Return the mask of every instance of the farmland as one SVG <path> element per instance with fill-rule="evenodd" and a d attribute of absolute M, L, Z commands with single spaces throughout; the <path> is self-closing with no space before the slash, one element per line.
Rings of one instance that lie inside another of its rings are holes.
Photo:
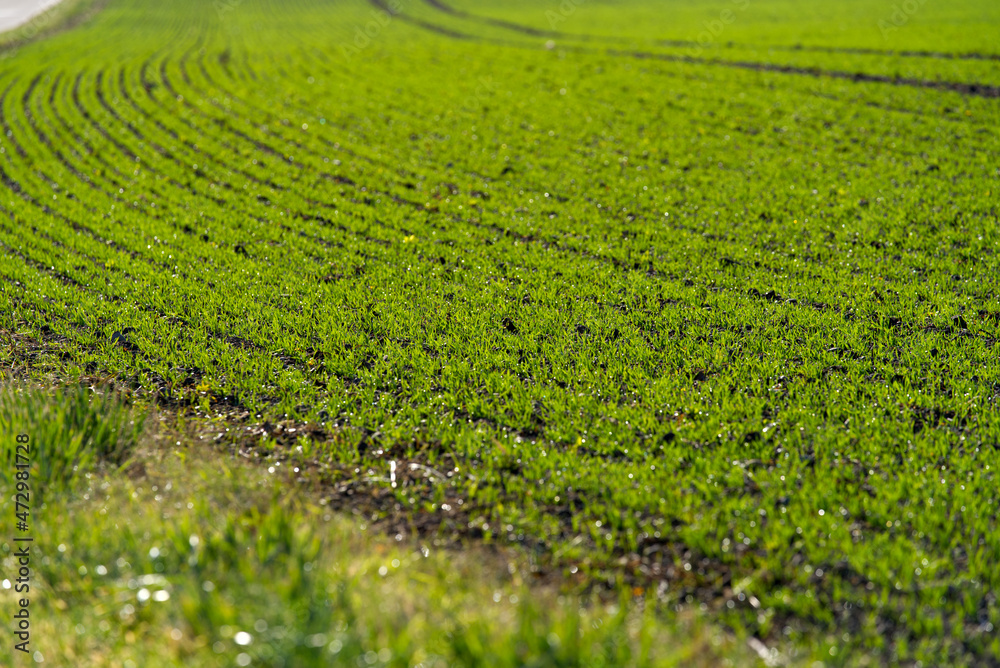
<path fill-rule="evenodd" d="M 149 418 L 144 435 L 91 436 L 121 444 L 74 464 L 49 451 L 36 476 L 51 483 L 49 524 L 69 553 L 45 545 L 51 638 L 99 627 L 119 654 L 99 657 L 94 646 L 52 645 L 56 664 L 141 665 L 361 665 L 651 665 L 689 660 L 706 647 L 725 660 L 812 665 L 993 665 L 1000 661 L 998 588 L 1000 427 L 998 202 L 1000 198 L 1000 7 L 985 1 L 889 3 L 747 0 L 713 3 L 591 0 L 565 3 L 439 1 L 78 0 L 33 32 L 0 40 L 0 368 L 11 386 L 56 386 L 54 439 L 72 440 L 92 414 L 117 426 Z M 115 611 L 76 613 L 114 596 L 104 584 L 59 589 L 98 559 L 140 565 L 156 539 L 175 546 L 160 569 L 178 604 L 129 622 Z M 229 641 L 242 611 L 263 616 L 283 606 L 301 613 L 282 625 L 296 632 L 252 644 Z M 4 449 L 44 411 L 11 390 L 0 413 Z M 328 589 L 349 571 L 359 592 L 313 610 L 308 585 Z M 538 597 L 540 609 L 477 610 L 490 577 L 502 578 L 493 602 Z M 153 495 L 168 479 L 187 480 L 172 493 L 191 512 L 157 513 Z M 447 600 L 451 559 L 486 569 L 460 579 L 469 601 Z M 233 581 L 210 602 L 184 563 Z M 394 618 L 372 618 L 354 597 L 395 598 Z M 135 522 L 134 538 L 111 546 L 87 536 Z M 374 573 L 392 558 L 405 565 L 389 595 Z M 88 387 L 109 406 L 64 408 Z M 280 579 L 313 561 L 325 564 L 312 580 Z M 245 584 L 275 577 L 274 587 L 240 598 Z M 178 539 L 197 528 L 212 551 Z M 164 646 L 156 629 L 170 624 L 180 636 Z M 232 492 L 205 481 L 223 469 Z M 437 617 L 468 622 L 444 633 Z M 81 518 L 65 527 L 54 510 Z"/>

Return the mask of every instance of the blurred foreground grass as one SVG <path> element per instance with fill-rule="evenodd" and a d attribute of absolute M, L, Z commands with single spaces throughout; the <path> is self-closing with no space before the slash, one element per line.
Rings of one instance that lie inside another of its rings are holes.
<path fill-rule="evenodd" d="M 482 549 L 435 551 L 363 532 L 359 523 L 330 512 L 284 481 L 208 448 L 187 451 L 160 422 L 124 405 L 118 398 L 83 390 L 46 391 L 11 389 L 0 392 L 0 441 L 3 449 L 0 613 L 8 620 L 18 605 L 11 582 L 15 568 L 13 452 L 16 433 L 31 435 L 31 477 L 31 656 L 23 656 L 5 642 L 3 664 L 150 668 L 161 666 L 583 666 L 746 665 L 754 657 L 733 637 L 646 609 L 625 597 L 615 605 L 560 595 L 553 585 L 529 587 L 517 556 Z"/>

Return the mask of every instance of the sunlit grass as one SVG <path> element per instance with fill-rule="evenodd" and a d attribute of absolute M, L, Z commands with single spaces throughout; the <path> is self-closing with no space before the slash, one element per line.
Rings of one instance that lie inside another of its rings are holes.
<path fill-rule="evenodd" d="M 718 665 L 719 661 L 749 657 L 736 641 L 717 630 L 647 614 L 627 598 L 615 605 L 561 597 L 553 587 L 533 587 L 517 553 L 460 552 L 398 542 L 359 531 L 359 524 L 325 509 L 315 498 L 207 447 L 182 458 L 146 436 L 137 454 L 142 470 L 98 472 L 100 457 L 80 466 L 78 479 L 47 480 L 47 503 L 32 508 L 34 574 L 29 594 L 15 594 L 5 579 L 0 595 L 5 610 L 13 610 L 17 598 L 26 595 L 32 600 L 32 656 L 53 665 L 97 666 L 254 665 L 287 666 L 377 665 L 392 666 L 611 666 Z M 121 412 L 111 397 L 92 404 L 87 416 L 61 435 L 76 438 L 93 423 L 113 429 Z M 44 405 L 41 396 L 9 393 L 4 406 L 45 408 L 40 417 L 59 415 L 60 394 Z M 14 544 L 3 540 L 3 571 L 12 568 Z M 0 509 L 6 517 L 14 512 L 8 499 Z M 34 472 L 32 487 L 42 487 L 41 473 Z M 38 423 L 26 419 L 25 428 L 33 432 Z"/>
<path fill-rule="evenodd" d="M 521 551 L 538 574 L 574 593 L 628 594 L 675 614 L 700 616 L 763 648 L 830 661 L 962 665 L 997 658 L 1000 452 L 997 223 L 1000 62 L 984 42 L 996 9 L 982 0 L 927 6 L 887 42 L 873 25 L 883 10 L 855 3 L 756 1 L 697 59 L 669 41 L 700 25 L 702 7 L 640 0 L 580 5 L 561 35 L 542 34 L 545 8 L 532 4 L 413 3 L 361 40 L 375 8 L 369 1 L 247 0 L 224 11 L 197 1 L 115 0 L 87 23 L 25 46 L 0 68 L 0 356 L 1 377 L 114 388 L 143 409 L 136 414 L 71 392 L 58 410 L 43 404 L 0 407 L 5 434 L 37 423 L 40 479 L 73 486 L 89 468 L 108 478 L 143 467 L 132 431 L 147 408 L 169 414 L 183 464 L 198 468 L 202 447 L 214 446 L 276 478 L 273 495 L 255 503 L 303 520 L 275 533 L 307 546 L 321 524 L 310 510 L 284 505 L 291 488 L 310 486 L 312 503 L 355 514 L 390 537 Z M 251 541 L 242 510 L 233 514 L 233 541 Z M 108 411 L 107 427 L 87 423 L 89 406 Z M 624 25 L 617 40 L 587 39 Z M 227 518 L 196 505 L 193 516 Z"/>

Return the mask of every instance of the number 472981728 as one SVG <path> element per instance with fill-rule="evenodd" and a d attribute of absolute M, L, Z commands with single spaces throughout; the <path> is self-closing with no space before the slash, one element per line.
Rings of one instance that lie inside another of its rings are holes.
<path fill-rule="evenodd" d="M 16 516 L 18 520 L 18 528 L 25 532 L 28 528 L 27 524 L 29 515 L 30 489 L 29 482 L 30 474 L 28 470 L 30 466 L 30 437 L 25 434 L 18 434 L 16 438 L 16 457 L 15 466 L 17 470 L 15 474 L 16 482 Z"/>

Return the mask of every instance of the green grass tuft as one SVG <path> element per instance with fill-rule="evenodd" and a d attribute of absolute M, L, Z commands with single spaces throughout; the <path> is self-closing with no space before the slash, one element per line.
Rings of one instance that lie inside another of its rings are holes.
<path fill-rule="evenodd" d="M 0 389 L 0 449 L 3 465 L 0 471 L 0 485 L 13 482 L 16 438 L 20 434 L 28 435 L 29 441 L 32 485 L 39 497 L 70 488 L 76 480 L 100 464 L 119 466 L 124 464 L 138 442 L 146 418 L 113 394 L 100 394 L 88 389 L 70 388 L 52 392 L 36 389 L 8 387 Z"/>

